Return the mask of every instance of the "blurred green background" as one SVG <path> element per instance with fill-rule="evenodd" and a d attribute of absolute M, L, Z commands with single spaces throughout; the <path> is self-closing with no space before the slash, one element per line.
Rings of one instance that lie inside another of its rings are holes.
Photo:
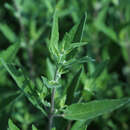
<path fill-rule="evenodd" d="M 84 64 L 84 71 L 81 76 L 79 91 L 80 91 L 80 95 L 83 101 L 88 101 L 93 99 L 116 98 L 126 97 L 130 96 L 130 0 L 0 0 L 0 53 L 9 46 L 15 43 L 19 43 L 21 47 L 16 57 L 15 58 L 17 62 L 24 66 L 32 79 L 39 77 L 44 74 L 47 75 L 47 60 L 50 56 L 47 46 L 50 36 L 53 15 L 55 7 L 59 8 L 59 22 L 60 40 L 62 40 L 64 34 L 72 28 L 72 26 L 79 22 L 82 15 L 87 12 L 87 22 L 84 32 L 83 40 L 88 42 L 87 46 L 79 49 L 80 54 L 90 56 L 97 60 L 95 61 L 97 62 Z M 44 128 L 47 122 L 46 118 L 42 117 L 41 113 L 35 108 L 31 104 L 18 88 L 16 84 L 4 69 L 0 69 L 0 130 L 6 130 L 8 125 L 8 120 L 9 116 L 22 130 L 30 130 L 33 123 L 39 130 Z M 97 118 L 89 125 L 88 130 L 130 130 L 130 109 L 126 108 L 125 110 L 124 108 L 109 114 L 105 114 L 104 116 Z M 74 66 L 68 75 L 63 76 L 63 89 L 65 88 L 66 84 L 70 82 L 77 66 Z M 62 130 L 58 127 L 58 122 L 57 124 L 57 129 Z M 61 100 L 57 97 L 57 102 Z"/>

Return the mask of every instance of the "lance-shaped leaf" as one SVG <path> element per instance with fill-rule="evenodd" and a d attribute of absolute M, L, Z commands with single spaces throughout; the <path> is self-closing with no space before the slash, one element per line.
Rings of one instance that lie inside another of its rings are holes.
<path fill-rule="evenodd" d="M 78 43 L 74 43 L 70 44 L 70 45 L 66 51 L 66 54 L 70 53 L 70 52 L 76 48 L 83 46 L 87 44 L 87 42 L 82 42 Z"/>
<path fill-rule="evenodd" d="M 53 88 L 60 87 L 59 83 L 53 80 L 51 80 L 49 81 L 46 77 L 42 76 L 42 80 L 44 85 L 48 88 Z"/>
<path fill-rule="evenodd" d="M 81 63 L 79 64 L 87 62 L 91 61 L 89 62 L 94 62 L 96 60 L 88 56 L 85 56 L 79 59 L 77 59 L 77 63 Z"/>
<path fill-rule="evenodd" d="M 108 60 L 104 60 L 106 61 L 103 61 L 97 65 L 95 66 L 95 70 L 89 75 L 85 78 L 85 89 L 90 92 L 92 93 L 90 94 L 95 94 L 95 92 L 100 92 L 102 84 L 101 85 L 102 81 L 104 84 L 103 80 L 104 82 L 104 77 L 106 76 L 104 76 L 106 73 L 106 68 L 108 64 Z"/>
<path fill-rule="evenodd" d="M 13 13 L 15 12 L 15 10 L 13 6 L 10 4 L 6 3 L 5 2 L 4 7 Z"/>
<path fill-rule="evenodd" d="M 0 52 L 0 58 L 4 59 L 6 62 L 10 63 L 15 57 L 20 47 L 20 45 L 18 44 L 14 44 L 10 46 L 5 50 Z M 2 68 L 1 64 L 1 60 L 0 63 L 0 68 Z"/>
<path fill-rule="evenodd" d="M 82 67 L 74 76 L 72 80 L 71 81 L 70 85 L 68 87 L 67 91 L 66 104 L 70 105 L 73 101 L 74 95 L 74 91 L 78 85 L 79 84 L 80 76 L 82 71 Z"/>
<path fill-rule="evenodd" d="M 55 67 L 51 62 L 49 58 L 48 57 L 46 61 L 46 65 L 47 67 L 46 72 L 48 79 L 52 80 L 53 78 L 54 80 L 55 70 L 56 68 Z"/>
<path fill-rule="evenodd" d="M 56 8 L 53 18 L 53 24 L 52 29 L 50 42 L 49 47 L 50 51 L 54 56 L 58 56 L 59 52 L 58 51 L 58 46 L 59 36 L 58 23 L 58 12 Z"/>
<path fill-rule="evenodd" d="M 83 41 L 82 40 L 83 35 L 83 31 L 85 26 L 87 14 L 85 13 L 82 17 L 80 22 L 77 28 L 73 41 L 74 43 L 79 42 Z"/>
<path fill-rule="evenodd" d="M 41 103 L 39 99 L 38 101 L 38 97 L 35 96 L 37 96 L 35 92 L 34 91 L 33 87 L 31 86 L 31 82 L 27 76 L 25 74 L 21 68 L 17 69 L 16 68 L 13 64 L 8 64 L 2 59 L 0 59 L 0 60 L 5 68 L 12 77 L 16 83 L 17 85 L 21 90 L 24 94 L 35 107 L 41 110 L 44 115 L 46 115 L 46 113 L 42 107 L 40 103 Z"/>
<path fill-rule="evenodd" d="M 20 130 L 13 122 L 10 118 L 8 122 L 9 130 Z"/>
<path fill-rule="evenodd" d="M 63 117 L 70 120 L 87 120 L 92 119 L 99 116 L 112 111 L 116 109 L 121 107 L 129 102 L 130 102 L 130 98 L 122 98 L 124 99 L 120 99 L 100 100 L 92 101 L 87 103 L 83 103 L 75 104 L 68 106 L 65 111 Z"/>
<path fill-rule="evenodd" d="M 105 18 L 107 15 L 106 14 L 109 6 L 105 7 L 104 7 L 99 13 L 94 23 L 95 27 L 100 31 L 101 31 L 105 34 L 110 38 L 116 42 L 118 41 L 117 36 L 117 35 L 113 29 L 104 23 L 105 19 Z"/>
<path fill-rule="evenodd" d="M 71 129 L 72 130 L 87 130 L 87 128 L 90 122 L 90 120 L 86 121 L 87 120 L 79 120 L 81 121 L 76 121 L 73 125 Z M 85 128 L 84 129 L 84 127 L 85 127 Z"/>
<path fill-rule="evenodd" d="M 80 64 L 88 62 L 92 62 L 95 61 L 95 60 L 88 56 L 83 57 L 78 59 L 79 58 L 74 58 L 68 61 L 64 64 L 64 68 L 66 69 L 71 67 L 72 65 L 76 64 Z"/>
<path fill-rule="evenodd" d="M 76 121 L 72 127 L 71 130 L 80 130 L 80 128 L 84 125 L 86 121 L 84 120 L 82 121 Z"/>
<path fill-rule="evenodd" d="M 76 45 L 78 47 L 82 46 L 82 42 L 81 45 L 80 44 L 81 40 L 82 41 L 83 31 L 85 26 L 86 20 L 86 12 L 82 17 L 79 23 L 72 28 L 69 33 L 66 33 L 62 41 L 61 51 L 63 49 L 65 49 L 66 50 L 73 47 L 74 48 L 76 48 Z M 77 44 L 78 42 L 79 44 Z"/>
<path fill-rule="evenodd" d="M 65 50 L 69 48 L 70 44 L 72 43 L 77 29 L 78 25 L 74 25 L 76 26 L 73 26 L 71 30 L 68 32 L 67 31 L 62 41 L 62 45 L 61 43 L 62 47 L 61 50 L 64 49 L 65 49 Z M 78 40 L 78 42 L 79 42 L 79 41 Z"/>
<path fill-rule="evenodd" d="M 107 66 L 109 62 L 110 61 L 106 60 L 97 65 L 95 70 L 92 74 L 91 77 L 95 79 L 99 77 L 100 75 L 104 70 Z"/>
<path fill-rule="evenodd" d="M 73 37 L 72 43 L 69 44 L 71 47 L 71 45 L 73 42 L 73 47 L 74 45 L 74 43 L 79 43 L 77 42 L 81 43 L 83 37 L 83 33 L 86 21 L 86 12 L 82 17 L 79 24 L 78 23 L 78 27 L 77 25 L 74 32 L 74 39 Z M 70 52 L 72 53 L 70 54 L 72 58 L 73 57 L 77 54 L 76 53 L 78 52 L 74 50 Z M 82 45 L 81 44 L 81 46 L 82 46 Z"/>
<path fill-rule="evenodd" d="M 0 30 L 8 40 L 12 43 L 16 42 L 17 38 L 16 35 L 11 29 L 8 25 L 4 24 L 0 24 Z"/>
<path fill-rule="evenodd" d="M 5 68 L 9 73 L 15 81 L 19 88 L 23 90 L 24 90 L 25 94 L 26 93 L 30 92 L 30 85 L 28 80 L 26 79 L 25 78 L 21 68 L 20 67 L 18 71 L 15 66 L 12 64 L 8 64 L 2 59 L 0 59 L 0 60 Z"/>
<path fill-rule="evenodd" d="M 32 130 L 38 130 L 33 124 L 32 126 Z"/>

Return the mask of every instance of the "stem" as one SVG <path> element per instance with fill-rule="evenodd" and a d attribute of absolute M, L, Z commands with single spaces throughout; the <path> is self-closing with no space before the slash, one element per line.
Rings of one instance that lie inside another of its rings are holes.
<path fill-rule="evenodd" d="M 51 113 L 55 112 L 54 111 L 54 102 L 55 90 L 57 89 L 53 88 L 52 92 L 51 103 Z"/>
<path fill-rule="evenodd" d="M 54 114 L 55 102 L 54 100 L 56 88 L 53 88 L 52 90 L 51 101 L 51 105 L 49 117 L 49 123 L 48 130 L 51 130 L 53 123 Z M 57 77 L 58 68 L 57 67 L 54 78 L 55 82 L 57 80 L 56 76 Z"/>
<path fill-rule="evenodd" d="M 54 87 L 52 91 L 51 102 L 51 106 L 49 118 L 49 126 L 48 130 L 51 130 L 53 123 L 54 113 L 54 109 L 55 105 L 54 107 L 54 101 L 55 93 L 56 89 Z"/>

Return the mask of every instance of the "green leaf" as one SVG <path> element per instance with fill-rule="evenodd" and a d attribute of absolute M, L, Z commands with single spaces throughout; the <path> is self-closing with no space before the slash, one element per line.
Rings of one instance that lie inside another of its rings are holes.
<path fill-rule="evenodd" d="M 78 43 L 73 43 L 71 44 L 69 49 L 72 49 L 83 46 L 87 44 L 87 42 L 82 42 Z"/>
<path fill-rule="evenodd" d="M 91 77 L 95 79 L 99 77 L 100 75 L 104 70 L 107 66 L 109 62 L 110 61 L 106 60 L 97 65 L 95 71 L 93 72 Z"/>
<path fill-rule="evenodd" d="M 60 87 L 60 86 L 56 81 L 52 80 L 49 81 L 46 77 L 42 76 L 42 80 L 44 85 L 48 88 L 53 88 Z"/>
<path fill-rule="evenodd" d="M 39 78 L 37 78 L 35 83 L 36 83 L 37 88 L 36 86 L 35 91 L 36 91 L 38 96 L 39 96 L 39 98 L 43 104 L 45 106 L 50 107 L 50 103 L 45 100 L 45 98 L 48 94 L 48 90 L 43 84 L 42 80 Z"/>
<path fill-rule="evenodd" d="M 48 92 L 47 93 L 47 88 L 44 86 L 42 80 L 40 78 L 36 78 L 36 81 L 37 91 L 41 96 L 42 100 L 46 97 Z"/>
<path fill-rule="evenodd" d="M 71 130 L 82 130 L 82 126 L 85 124 L 86 120 L 82 120 L 84 121 L 76 121 L 72 127 Z"/>
<path fill-rule="evenodd" d="M 59 37 L 58 24 L 58 13 L 56 8 L 53 18 L 53 24 L 52 29 L 50 42 L 49 47 L 50 51 L 53 55 L 58 56 L 58 45 Z"/>
<path fill-rule="evenodd" d="M 105 85 L 107 81 L 106 78 L 107 80 L 107 66 L 109 62 L 109 60 L 105 60 L 98 64 L 95 64 L 95 68 L 94 68 L 93 72 L 89 73 L 86 77 L 84 74 L 84 80 L 83 78 L 84 86 L 85 86 L 84 89 L 88 91 L 93 95 L 100 93 L 103 89 L 103 88 Z M 88 70 L 91 70 L 90 65 Z"/>
<path fill-rule="evenodd" d="M 48 12 L 53 13 L 53 8 L 51 4 L 51 1 L 43 1 L 45 5 L 48 10 Z"/>
<path fill-rule="evenodd" d="M 117 36 L 114 30 L 106 25 L 104 22 L 105 22 L 106 15 L 108 8 L 109 7 L 104 7 L 99 14 L 94 23 L 95 27 L 100 31 L 101 31 L 113 40 L 117 42 L 118 41 Z"/>
<path fill-rule="evenodd" d="M 106 15 L 108 10 L 108 6 L 105 6 L 99 13 L 95 20 L 95 25 L 97 21 L 99 23 L 104 23 L 105 20 L 107 15 Z"/>
<path fill-rule="evenodd" d="M 50 80 L 54 79 L 55 72 L 55 68 L 53 64 L 51 62 L 49 58 L 47 58 L 46 63 L 46 70 L 47 76 Z"/>
<path fill-rule="evenodd" d="M 17 39 L 16 35 L 7 24 L 0 24 L 0 30 L 4 35 L 11 43 L 15 43 Z"/>
<path fill-rule="evenodd" d="M 94 62 L 96 60 L 88 56 L 85 56 L 79 59 L 77 59 L 77 63 L 81 63 L 79 64 L 89 62 Z"/>
<path fill-rule="evenodd" d="M 99 116 L 112 111 L 116 109 L 121 107 L 129 102 L 130 102 L 130 98 L 122 98 L 124 99 L 120 99 L 100 100 L 93 101 L 86 103 L 73 104 L 67 107 L 67 108 L 64 113 L 63 117 L 66 119 L 73 120 L 87 120 L 92 119 Z"/>
<path fill-rule="evenodd" d="M 85 45 L 85 43 L 81 43 L 83 34 L 84 26 L 85 28 L 86 18 L 86 14 L 84 14 L 83 17 L 82 17 L 80 22 L 71 29 L 69 33 L 66 33 L 62 41 L 61 48 L 61 50 L 69 50 L 69 53 L 71 49 L 72 50 L 77 47 L 79 47 Z M 72 43 L 73 41 L 73 45 Z"/>
<path fill-rule="evenodd" d="M 95 60 L 88 56 L 83 57 L 78 59 L 79 58 L 74 58 L 68 61 L 64 64 L 65 69 L 72 67 L 72 65 L 77 64 L 83 64 L 81 63 L 91 62 L 95 61 Z"/>
<path fill-rule="evenodd" d="M 86 21 L 87 14 L 85 13 L 82 17 L 77 29 L 77 30 L 74 37 L 73 41 L 74 43 L 79 42 L 81 42 L 82 41 L 83 33 Z"/>
<path fill-rule="evenodd" d="M 73 26 L 71 30 L 70 29 L 69 34 L 67 31 L 62 41 L 62 46 L 61 50 L 64 50 L 65 48 L 65 50 L 69 48 L 70 44 L 72 43 L 77 29 L 78 25 L 74 25 L 76 26 Z M 79 41 L 78 40 L 78 42 L 79 42 Z"/>
<path fill-rule="evenodd" d="M 2 59 L 0 59 L 0 60 L 5 68 L 9 73 L 15 81 L 20 89 L 24 89 L 25 94 L 26 93 L 30 92 L 30 90 L 29 85 L 30 85 L 28 80 L 26 79 L 25 78 L 23 72 L 21 68 L 20 67 L 18 71 L 15 66 L 12 64 L 8 64 Z"/>
<path fill-rule="evenodd" d="M 9 106 L 15 101 L 16 101 L 19 96 L 19 93 L 18 92 L 14 92 L 10 93 L 12 92 L 7 93 L 4 92 L 3 94 L 7 97 L 3 98 L 2 93 L 1 95 L 2 97 L 0 101 L 1 107 L 0 108 L 0 112 L 4 110 Z M 7 92 L 7 88 L 6 91 Z"/>
<path fill-rule="evenodd" d="M 87 130 L 88 125 L 90 124 L 91 120 L 86 120 L 88 121 L 84 120 L 79 120 L 81 121 L 76 121 L 73 125 L 71 129 L 72 130 Z"/>
<path fill-rule="evenodd" d="M 5 61 L 9 63 L 12 62 L 12 61 L 15 57 L 20 47 L 20 45 L 18 44 L 14 44 L 10 46 L 5 50 L 0 52 L 0 58 L 4 59 Z M 1 60 L 0 62 L 0 69 L 1 67 Z"/>
<path fill-rule="evenodd" d="M 4 4 L 5 8 L 6 8 L 12 12 L 13 14 L 15 11 L 15 10 L 13 6 L 10 4 L 6 3 Z"/>
<path fill-rule="evenodd" d="M 87 44 L 87 42 L 82 42 L 78 43 L 71 43 L 69 47 L 66 51 L 67 55 L 69 53 L 76 48 L 83 46 Z"/>
<path fill-rule="evenodd" d="M 13 122 L 10 118 L 8 122 L 9 128 L 9 130 L 20 130 Z"/>
<path fill-rule="evenodd" d="M 82 67 L 74 76 L 72 80 L 71 81 L 70 85 L 68 86 L 67 91 L 66 104 L 70 105 L 73 101 L 75 89 L 76 89 L 79 83 L 80 77 L 82 71 Z"/>
<path fill-rule="evenodd" d="M 56 130 L 55 126 L 53 129 L 52 127 L 52 130 Z"/>
<path fill-rule="evenodd" d="M 100 30 L 101 31 L 110 38 L 116 42 L 118 42 L 117 34 L 116 33 L 112 28 L 107 26 L 103 23 L 95 23 L 95 24 L 99 31 Z"/>
<path fill-rule="evenodd" d="M 46 113 L 42 107 L 40 103 L 41 103 L 39 99 L 38 101 L 38 97 L 34 91 L 33 86 L 30 85 L 32 85 L 30 79 L 25 75 L 24 71 L 20 68 L 17 70 L 15 66 L 12 64 L 8 64 L 2 59 L 0 59 L 0 60 L 5 68 L 12 77 L 16 83 L 17 85 L 29 100 L 35 107 L 41 110 L 44 115 L 46 115 Z"/>
<path fill-rule="evenodd" d="M 41 77 L 44 85 L 48 88 L 52 88 L 53 87 L 49 84 L 49 80 L 45 77 L 43 76 Z"/>
<path fill-rule="evenodd" d="M 65 2 L 64 0 L 61 0 L 57 2 L 56 7 L 58 9 L 61 11 L 64 6 Z"/>
<path fill-rule="evenodd" d="M 33 124 L 32 126 L 32 130 L 38 130 Z"/>

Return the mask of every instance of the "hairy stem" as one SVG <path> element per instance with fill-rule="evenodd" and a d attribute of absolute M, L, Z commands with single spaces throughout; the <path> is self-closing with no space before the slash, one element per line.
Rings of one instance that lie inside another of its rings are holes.
<path fill-rule="evenodd" d="M 54 100 L 56 88 L 53 88 L 52 92 L 51 101 L 51 106 L 49 118 L 49 126 L 48 130 L 51 130 L 53 124 L 54 112 L 54 106 L 55 108 L 54 104 Z"/>
<path fill-rule="evenodd" d="M 52 89 L 51 102 L 51 106 L 49 116 L 49 123 L 48 130 L 51 130 L 53 123 L 54 113 L 55 105 L 55 101 L 54 100 L 56 88 L 54 88 Z M 57 80 L 57 76 L 58 68 L 57 68 L 55 73 L 54 80 L 56 81 Z"/>

